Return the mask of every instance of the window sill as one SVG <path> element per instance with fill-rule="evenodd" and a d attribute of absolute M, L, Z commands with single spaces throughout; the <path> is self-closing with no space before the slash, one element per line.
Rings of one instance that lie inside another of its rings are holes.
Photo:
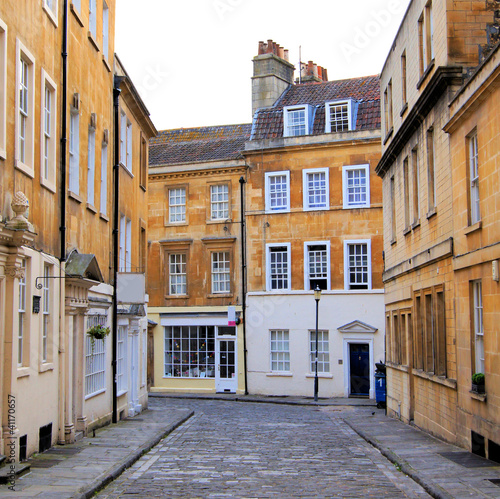
<path fill-rule="evenodd" d="M 56 187 L 55 183 L 51 182 L 48 180 L 41 178 L 40 181 L 40 183 L 42 186 L 43 187 L 49 191 L 54 194 L 56 193 Z"/>
<path fill-rule="evenodd" d="M 206 220 L 206 224 L 221 224 L 232 223 L 232 219 L 230 218 L 226 219 L 208 219 Z"/>
<path fill-rule="evenodd" d="M 469 392 L 472 399 L 485 403 L 487 402 L 487 394 L 485 393 L 478 393 L 471 390 Z"/>
<path fill-rule="evenodd" d="M 333 374 L 329 373 L 319 373 L 318 371 L 318 378 L 329 379 L 333 379 Z M 304 376 L 307 378 L 315 378 L 315 373 L 308 373 Z"/>
<path fill-rule="evenodd" d="M 43 7 L 42 7 L 45 12 L 54 26 L 57 28 L 58 26 L 57 18 L 57 14 L 54 14 L 44 3 Z"/>
<path fill-rule="evenodd" d="M 71 191 L 68 191 L 68 197 L 79 203 L 82 203 L 83 200 L 82 199 L 79 195 Z"/>
<path fill-rule="evenodd" d="M 430 211 L 426 214 L 426 218 L 429 219 L 436 215 L 437 214 L 437 210 L 436 207 L 434 207 L 429 210 Z"/>
<path fill-rule="evenodd" d="M 427 67 L 423 73 L 419 81 L 418 80 L 416 87 L 418 91 L 422 85 L 427 77 L 434 67 L 435 63 L 435 59 L 432 59 L 432 60 Z"/>
<path fill-rule="evenodd" d="M 100 50 L 99 46 L 93 35 L 89 30 L 87 34 L 87 35 L 90 42 L 97 52 L 101 51 Z"/>
<path fill-rule="evenodd" d="M 402 117 L 406 112 L 408 108 L 408 104 L 406 101 L 403 106 L 400 112 L 400 117 Z"/>
<path fill-rule="evenodd" d="M 96 396 L 106 392 L 106 390 L 105 388 L 91 394 L 85 396 L 85 400 L 88 400 Z"/>
<path fill-rule="evenodd" d="M 469 226 L 464 230 L 464 234 L 467 235 L 482 229 L 482 221 L 480 220 L 474 224 Z"/>
<path fill-rule="evenodd" d="M 168 300 L 181 300 L 189 299 L 189 295 L 187 294 L 185 295 L 165 295 L 165 299 Z"/>
<path fill-rule="evenodd" d="M 119 397 L 123 395 L 127 394 L 128 390 L 129 389 L 124 389 L 126 390 L 122 390 L 117 393 L 117 397 Z"/>
<path fill-rule="evenodd" d="M 5 160 L 7 159 L 6 150 L 4 149 L 0 149 L 0 159 L 4 159 Z"/>
<path fill-rule="evenodd" d="M 166 227 L 186 226 L 190 225 L 185 221 L 181 222 L 171 222 L 167 221 L 164 225 Z"/>
<path fill-rule="evenodd" d="M 290 209 L 288 207 L 287 209 L 273 210 L 265 210 L 265 214 L 271 215 L 273 214 L 277 214 L 290 213 Z"/>
<path fill-rule="evenodd" d="M 390 139 L 392 135 L 394 130 L 392 126 L 389 131 L 387 133 L 384 139 L 383 144 L 384 145 L 386 144 L 389 139 Z"/>
<path fill-rule="evenodd" d="M 390 245 L 393 246 L 397 243 L 397 239 L 396 238 L 393 238 L 392 240 L 391 238 Z"/>
<path fill-rule="evenodd" d="M 146 186 L 141 183 L 140 186 L 141 189 L 145 192 L 147 192 L 147 190 Z"/>
<path fill-rule="evenodd" d="M 80 13 L 78 12 L 72 2 L 71 7 L 71 11 L 74 16 L 81 27 L 85 26 L 84 25 L 82 18 L 80 17 Z"/>
<path fill-rule="evenodd" d="M 15 163 L 15 168 L 16 168 L 24 173 L 31 178 L 34 178 L 34 172 L 33 168 L 30 167 L 16 158 Z"/>
<path fill-rule="evenodd" d="M 358 205 L 343 205 L 343 209 L 345 210 L 350 209 L 361 209 L 370 208 L 370 204 L 362 204 Z"/>
<path fill-rule="evenodd" d="M 120 165 L 127 174 L 132 178 L 134 178 L 134 176 L 132 172 L 127 166 L 122 163 L 120 163 Z"/>
<path fill-rule="evenodd" d="M 412 227 L 410 226 L 408 226 L 404 229 L 403 234 L 405 236 L 406 236 L 411 233 Z"/>
<path fill-rule="evenodd" d="M 443 376 L 437 376 L 433 374 L 424 372 L 423 370 L 417 369 L 413 369 L 413 375 L 420 378 L 442 385 L 455 390 L 457 389 L 457 384 L 456 380 L 447 378 Z"/>
<path fill-rule="evenodd" d="M 413 230 L 419 227 L 420 227 L 420 219 L 416 220 L 411 226 L 412 231 Z"/>
<path fill-rule="evenodd" d="M 216 298 L 231 298 L 233 297 L 233 293 L 211 293 L 207 295 L 207 298 L 211 299 Z"/>
<path fill-rule="evenodd" d="M 303 211 L 307 212 L 314 211 L 327 211 L 331 208 L 329 206 L 325 206 L 323 207 L 305 207 L 304 206 Z"/>
<path fill-rule="evenodd" d="M 93 214 L 97 214 L 97 210 L 92 204 L 88 203 L 86 203 L 86 207 L 88 211 L 92 212 Z"/>
<path fill-rule="evenodd" d="M 99 214 L 100 219 L 102 219 L 104 221 L 109 223 L 109 217 L 102 213 Z"/>
<path fill-rule="evenodd" d="M 104 55 L 102 55 L 102 60 L 104 65 L 108 72 L 111 72 L 111 68 L 109 64 Z"/>
<path fill-rule="evenodd" d="M 410 368 L 408 366 L 400 364 L 394 363 L 395 362 L 386 361 L 386 366 L 387 366 L 393 369 L 403 372 L 408 373 L 410 372 Z"/>
<path fill-rule="evenodd" d="M 28 367 L 18 367 L 17 372 L 17 379 L 30 376 L 30 368 Z"/>
<path fill-rule="evenodd" d="M 49 371 L 53 371 L 54 369 L 54 364 L 52 363 L 43 363 L 39 365 L 39 373 L 47 372 Z"/>
<path fill-rule="evenodd" d="M 284 372 L 272 372 L 266 373 L 266 376 L 269 377 L 293 377 L 293 373 L 292 372 L 288 372 L 282 371 Z"/>

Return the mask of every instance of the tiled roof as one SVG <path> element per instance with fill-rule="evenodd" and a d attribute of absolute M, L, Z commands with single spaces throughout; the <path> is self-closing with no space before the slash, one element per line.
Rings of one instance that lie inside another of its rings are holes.
<path fill-rule="evenodd" d="M 243 124 L 241 125 L 231 125 L 169 130 L 160 131 L 157 136 L 150 140 L 149 155 L 149 165 L 154 166 L 174 164 L 235 159 L 244 148 L 244 142 L 250 139 L 251 124 Z"/>
<path fill-rule="evenodd" d="M 291 85 L 272 107 L 260 109 L 255 113 L 251 140 L 257 140 L 283 137 L 283 107 L 295 105 L 308 104 L 316 107 L 311 135 L 325 134 L 325 102 L 342 99 L 352 99 L 359 103 L 356 124 L 356 130 L 380 129 L 380 88 L 378 75 L 365 77 L 310 84 Z"/>

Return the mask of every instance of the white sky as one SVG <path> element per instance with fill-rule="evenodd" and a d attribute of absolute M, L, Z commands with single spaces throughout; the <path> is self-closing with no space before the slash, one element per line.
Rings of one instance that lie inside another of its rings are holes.
<path fill-rule="evenodd" d="M 302 61 L 311 60 L 327 69 L 329 80 L 376 74 L 380 73 L 410 0 L 262 0 L 141 0 L 139 9 L 137 0 L 117 0 L 116 35 L 116 51 L 142 97 L 158 130 L 173 128 L 246 123 L 251 123 L 251 78 L 253 71 L 252 59 L 258 52 L 258 42 L 270 39 L 289 50 L 290 61 L 298 68 L 299 46 L 302 46 Z"/>

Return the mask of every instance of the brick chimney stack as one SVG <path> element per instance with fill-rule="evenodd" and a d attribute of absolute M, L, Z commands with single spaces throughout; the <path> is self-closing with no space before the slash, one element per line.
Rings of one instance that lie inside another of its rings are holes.
<path fill-rule="evenodd" d="M 327 70 L 312 61 L 308 61 L 308 63 L 301 63 L 301 69 L 300 67 L 301 76 L 300 83 L 311 83 L 324 82 L 328 81 Z M 297 78 L 296 83 L 300 82 Z"/>
<path fill-rule="evenodd" d="M 258 108 L 273 106 L 272 105 L 293 82 L 294 72 L 294 67 L 289 61 L 288 51 L 271 40 L 266 42 L 260 41 L 258 47 L 258 55 L 253 58 L 253 62 L 254 68 L 252 80 L 252 116 Z"/>

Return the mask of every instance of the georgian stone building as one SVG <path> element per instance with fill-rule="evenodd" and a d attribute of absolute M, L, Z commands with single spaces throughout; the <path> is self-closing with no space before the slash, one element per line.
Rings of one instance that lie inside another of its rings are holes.
<path fill-rule="evenodd" d="M 5 445 L 14 442 L 16 458 L 25 458 L 58 442 L 72 442 L 90 428 L 134 412 L 147 403 L 145 377 L 131 377 L 132 367 L 140 374 L 141 361 L 145 366 L 144 341 L 134 338 L 146 336 L 144 277 L 141 296 L 131 297 L 115 286 L 115 267 L 118 273 L 144 272 L 145 237 L 143 233 L 146 217 L 147 176 L 138 173 L 147 163 L 148 139 L 156 133 L 147 111 L 114 53 L 115 1 L 109 0 L 32 2 L 7 0 L 0 5 L 0 284 L 1 432 L 0 453 L 5 453 Z M 85 331 L 97 324 L 110 327 L 112 334 L 92 344 Z M 121 388 L 113 395 L 112 342 L 117 337 L 118 380 Z M 125 131 L 115 124 L 115 110 L 126 114 Z M 113 244 L 114 213 L 118 213 L 119 243 Z M 9 419 L 7 399 L 15 400 L 15 422 Z M 120 196 L 115 194 L 114 172 L 120 172 Z M 122 256 L 121 269 L 113 265 L 114 250 Z M 125 145 L 125 156 L 114 155 L 115 146 Z M 121 320 L 116 336 L 113 308 Z M 121 90 L 121 97 L 113 96 L 113 88 Z"/>
<path fill-rule="evenodd" d="M 148 288 L 149 300 L 148 317 L 154 322 L 153 343 L 154 373 L 151 392 L 171 391 L 222 392 L 245 393 L 244 330 L 240 318 L 243 304 L 241 236 L 241 178 L 246 176 L 245 162 L 239 155 L 250 135 L 251 125 L 224 126 L 162 131 L 150 144 L 151 150 L 149 165 L 149 257 Z"/>
<path fill-rule="evenodd" d="M 499 459 L 497 335 L 493 324 L 498 310 L 498 286 L 495 280 L 498 257 L 498 203 L 494 202 L 495 176 L 494 158 L 498 153 L 498 127 L 496 122 L 495 50 L 477 68 L 486 41 L 494 42 L 495 4 L 488 2 L 449 3 L 442 0 L 413 0 L 409 6 L 381 74 L 383 156 L 376 170 L 383 180 L 384 200 L 384 233 L 387 351 L 388 412 L 446 440 L 457 443 L 483 455 Z M 480 371 L 486 375 L 486 396 L 471 391 L 471 376 Z"/>
<path fill-rule="evenodd" d="M 248 351 L 248 392 L 275 395 L 313 395 L 316 347 L 314 290 L 318 285 L 322 292 L 319 307 L 318 369 L 320 397 L 345 396 L 375 397 L 375 361 L 384 360 L 384 332 L 382 268 L 382 190 L 375 169 L 380 157 L 379 78 L 374 76 L 327 82 L 326 70 L 310 62 L 302 71 L 300 83 L 293 83 L 293 69 L 284 50 L 271 41 L 259 44 L 259 54 L 254 58 L 253 95 L 255 112 L 250 140 L 246 142 L 243 154 L 247 164 L 246 206 L 247 296 L 246 327 Z M 284 79 L 287 84 L 283 91 L 281 83 Z M 262 102 L 261 95 L 267 95 L 267 101 Z"/>

